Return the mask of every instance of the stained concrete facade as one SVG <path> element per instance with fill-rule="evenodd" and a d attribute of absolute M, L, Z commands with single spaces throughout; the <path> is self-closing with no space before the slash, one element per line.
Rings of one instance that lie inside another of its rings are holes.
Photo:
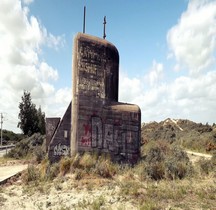
<path fill-rule="evenodd" d="M 73 155 L 77 152 L 94 151 L 104 153 L 109 153 L 114 160 L 123 161 L 135 162 L 139 159 L 140 151 L 141 113 L 140 108 L 136 105 L 127 104 L 118 102 L 119 61 L 119 55 L 115 46 L 105 40 L 88 35 L 79 33 L 74 40 L 73 63 L 73 90 L 72 113 L 72 123 L 73 127 L 71 135 L 71 151 Z"/>
<path fill-rule="evenodd" d="M 86 34 L 78 33 L 74 40 L 73 59 L 73 72 L 72 103 L 68 108 L 63 118 L 59 123 L 52 121 L 56 126 L 53 133 L 48 128 L 47 133 L 51 132 L 48 136 L 48 150 L 49 158 L 52 162 L 57 161 L 64 155 L 73 155 L 77 153 L 87 152 L 109 153 L 114 161 L 136 163 L 140 155 L 141 121 L 141 112 L 139 107 L 135 105 L 118 102 L 119 63 L 119 53 L 115 46 L 106 40 L 91 36 Z M 51 121 L 48 117 L 47 122 Z M 67 138 L 64 137 L 67 132 Z M 53 126 L 46 126 L 50 128 Z"/>
<path fill-rule="evenodd" d="M 49 146 L 52 139 L 55 133 L 56 129 L 57 129 L 60 122 L 61 118 L 57 117 L 58 118 L 46 118 L 46 150 L 48 151 Z"/>
<path fill-rule="evenodd" d="M 52 162 L 55 162 L 60 160 L 62 156 L 69 156 L 70 154 L 70 146 L 71 126 L 71 103 L 70 103 L 61 121 L 60 118 L 46 118 L 46 141 L 50 143 L 47 144 L 49 144 L 47 148 L 49 160 Z"/>

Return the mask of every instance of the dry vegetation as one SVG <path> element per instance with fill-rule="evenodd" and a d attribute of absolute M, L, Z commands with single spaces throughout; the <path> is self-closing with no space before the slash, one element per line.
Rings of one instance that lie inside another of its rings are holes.
<path fill-rule="evenodd" d="M 159 122 L 144 123 L 142 127 L 142 142 L 144 143 L 154 141 L 162 140 L 171 143 L 169 144 L 180 145 L 186 149 L 195 151 L 205 153 L 205 152 L 212 153 L 216 150 L 216 126 L 214 123 L 213 125 L 197 123 L 187 120 L 183 120 L 181 119 L 177 120 L 169 119 Z"/>
<path fill-rule="evenodd" d="M 187 148 L 197 151 L 205 152 L 207 143 L 216 144 L 216 127 L 215 126 L 197 124 L 186 120 L 180 120 L 175 122 L 171 120 L 167 120 L 160 123 L 155 123 L 147 124 L 142 127 L 142 136 L 143 144 L 141 148 L 142 157 L 140 162 L 134 166 L 128 165 L 120 165 L 113 163 L 107 155 L 89 154 L 77 155 L 71 158 L 67 157 L 61 159 L 59 163 L 51 164 L 46 156 L 45 158 L 43 139 L 40 135 L 36 134 L 29 138 L 20 141 L 17 146 L 8 154 L 7 158 L 0 159 L 0 165 L 5 165 L 9 162 L 11 164 L 28 159 L 29 166 L 27 170 L 23 172 L 21 176 L 8 181 L 7 184 L 0 186 L 0 209 L 26 209 L 35 210 L 42 209 L 55 210 L 86 209 L 94 210 L 105 209 L 123 210 L 130 209 L 151 210 L 164 209 L 168 210 L 193 209 L 215 209 L 216 197 L 216 153 L 211 149 L 212 158 L 210 159 L 199 157 L 194 158 L 193 155 L 188 156 L 182 148 Z M 11 158 L 22 159 L 15 161 Z"/>
<path fill-rule="evenodd" d="M 88 153 L 70 158 L 64 158 L 57 164 L 50 164 L 46 157 L 40 164 L 35 164 L 29 165 L 28 169 L 17 180 L 13 180 L 4 186 L 0 186 L 0 209 L 47 209 L 58 210 L 81 209 L 117 209 L 121 210 L 126 209 L 196 209 L 214 209 L 216 198 L 216 154 L 209 160 L 201 159 L 192 165 L 186 153 L 176 146 L 174 147 L 164 141 L 150 142 L 142 148 L 142 160 L 135 166 L 113 164 L 107 156 L 100 156 Z"/>

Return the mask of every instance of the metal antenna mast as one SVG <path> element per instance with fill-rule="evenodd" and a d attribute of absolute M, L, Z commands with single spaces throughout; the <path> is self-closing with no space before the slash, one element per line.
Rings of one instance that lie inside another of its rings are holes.
<path fill-rule="evenodd" d="M 103 35 L 103 39 L 107 38 L 106 37 L 106 22 L 107 24 L 106 20 L 106 16 L 104 16 L 104 23 L 103 21 L 104 26 Z"/>
<path fill-rule="evenodd" d="M 83 24 L 83 33 L 85 33 L 85 26 L 86 12 L 86 6 L 84 6 L 84 11 Z"/>

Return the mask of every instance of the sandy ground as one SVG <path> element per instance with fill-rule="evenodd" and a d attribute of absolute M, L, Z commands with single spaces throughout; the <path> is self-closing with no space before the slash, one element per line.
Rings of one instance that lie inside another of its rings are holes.
<path fill-rule="evenodd" d="M 57 178 L 51 182 L 36 182 L 35 184 L 27 185 L 23 185 L 21 177 L 3 186 L 0 186 L 0 210 L 45 210 L 45 209 L 49 210 L 92 209 L 99 209 L 130 210 L 135 210 L 140 209 L 138 203 L 134 200 L 129 199 L 128 197 L 121 193 L 119 182 L 123 183 L 125 179 L 121 177 L 116 177 L 112 180 L 94 177 L 90 176 L 80 180 L 75 180 L 74 174 L 70 174 L 66 176 Z M 188 153 L 194 162 L 203 157 L 209 158 L 209 155 L 201 154 L 203 155 L 188 152 Z M 147 183 L 146 186 L 143 186 L 141 194 L 145 195 L 147 187 Z M 17 162 L 13 162 L 8 165 L 15 165 L 14 168 L 17 168 Z M 3 168 L 6 169 L 10 166 L 0 167 L 0 174 Z M 172 209 L 168 201 L 167 208 L 162 209 Z M 183 208 L 173 208 L 176 209 L 185 209 Z M 157 187 L 157 183 L 155 183 L 155 187 Z M 184 201 L 182 201 L 182 205 L 184 205 Z M 102 206 L 102 209 L 97 207 Z M 197 209 L 196 207 L 191 209 Z"/>
<path fill-rule="evenodd" d="M 88 177 L 87 179 L 83 179 L 79 181 L 75 180 L 74 175 L 70 174 L 63 177 L 57 178 L 51 182 L 40 182 L 29 185 L 22 184 L 22 177 L 8 179 L 8 183 L 0 186 L 0 210 L 41 210 L 60 210 L 83 209 L 91 209 L 95 206 L 100 206 L 101 203 L 107 209 L 125 209 L 121 207 L 127 207 L 126 209 L 138 209 L 124 197 L 119 196 L 119 189 L 112 180 L 93 177 Z M 0 180 L 19 171 L 26 169 L 28 166 L 25 161 L 15 161 L 0 162 Z"/>
<path fill-rule="evenodd" d="M 74 175 L 71 174 L 61 178 L 58 178 L 51 182 L 42 182 L 35 184 L 27 185 L 23 185 L 20 180 L 17 181 L 11 185 L 0 187 L 0 210 L 75 210 L 79 210 L 83 209 L 92 210 L 137 210 L 141 209 L 184 210 L 188 209 L 197 210 L 205 209 L 208 210 L 214 210 L 215 195 L 208 194 L 206 190 L 211 188 L 210 193 L 216 192 L 215 181 L 211 180 L 203 180 L 195 181 L 187 180 L 171 182 L 161 181 L 163 182 L 142 182 L 142 186 L 139 190 L 137 197 L 135 196 L 131 197 L 126 195 L 127 193 L 122 193 L 120 183 L 128 182 L 127 181 L 126 177 L 116 177 L 112 180 L 93 177 L 87 177 L 81 180 L 75 180 Z M 143 208 L 140 208 L 139 201 L 140 199 L 145 202 L 149 202 L 148 197 L 153 200 L 148 205 Z M 148 188 L 151 188 L 152 196 L 157 198 L 153 199 L 147 194 Z M 161 208 L 153 208 L 154 201 L 156 205 L 160 202 Z M 133 190 L 135 186 L 127 188 L 129 190 Z M 174 192 L 171 188 L 175 188 L 179 192 Z M 171 191 L 175 195 L 168 195 Z M 196 192 L 198 190 L 198 197 Z M 169 198 L 165 199 L 167 195 Z"/>
<path fill-rule="evenodd" d="M 96 180 L 91 179 L 90 183 L 86 181 L 75 182 L 73 176 L 66 176 L 64 181 L 54 180 L 53 184 L 49 183 L 40 183 L 39 186 L 32 187 L 19 185 L 19 182 L 13 185 L 4 188 L 4 192 L 0 193 L 0 209 L 5 210 L 9 209 L 24 210 L 22 209 L 31 210 L 45 209 L 52 210 L 86 209 L 97 209 L 96 206 L 100 206 L 100 204 L 103 204 L 103 209 L 139 209 L 129 202 L 126 197 L 119 196 L 119 188 L 113 184 L 109 184 L 107 180 L 98 179 Z"/>

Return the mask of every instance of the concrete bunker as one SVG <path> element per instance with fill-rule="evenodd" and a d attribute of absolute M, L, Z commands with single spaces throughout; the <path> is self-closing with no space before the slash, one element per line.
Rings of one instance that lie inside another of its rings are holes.
<path fill-rule="evenodd" d="M 72 102 L 69 106 L 62 120 L 58 122 L 53 121 L 53 127 L 49 125 L 52 119 L 47 118 L 47 147 L 49 158 L 52 162 L 58 161 L 62 156 L 85 152 L 109 153 L 113 160 L 118 161 L 123 161 L 133 163 L 137 162 L 140 156 L 141 122 L 141 112 L 139 107 L 135 105 L 118 102 L 119 63 L 119 53 L 115 46 L 106 40 L 82 33 L 78 33 L 74 39 L 73 58 L 73 74 L 72 79 L 73 83 L 72 92 Z M 51 127 L 54 132 L 49 131 Z"/>

